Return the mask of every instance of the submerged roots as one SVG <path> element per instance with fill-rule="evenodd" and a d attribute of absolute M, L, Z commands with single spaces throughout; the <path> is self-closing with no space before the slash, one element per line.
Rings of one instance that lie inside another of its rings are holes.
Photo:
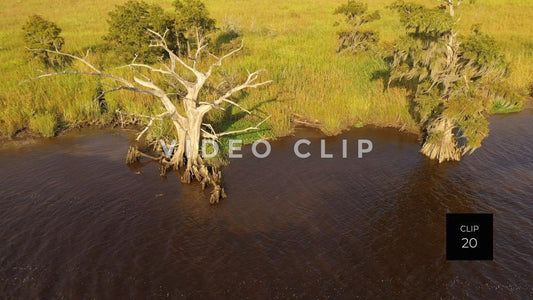
<path fill-rule="evenodd" d="M 433 143 L 425 142 L 420 152 L 432 159 L 438 160 L 440 164 L 445 161 L 458 161 L 462 158 L 461 152 L 457 148 L 457 147 L 452 144 L 446 143 Z"/>
<path fill-rule="evenodd" d="M 179 170 L 183 165 L 187 166 L 181 178 L 182 183 L 190 183 L 196 179 L 201 185 L 203 190 L 209 186 L 213 186 L 210 197 L 210 204 L 218 204 L 222 199 L 228 197 L 222 187 L 222 176 L 221 171 L 214 166 L 209 165 L 201 159 L 197 159 L 195 163 L 185 164 L 186 158 L 178 158 L 174 157 L 169 162 L 162 154 L 158 157 L 147 154 L 141 151 L 136 147 L 130 145 L 126 158 L 126 163 L 129 165 L 139 161 L 140 157 L 143 156 L 159 162 L 159 170 L 161 176 L 165 176 L 170 169 Z"/>
<path fill-rule="evenodd" d="M 137 147 L 130 146 L 128 149 L 127 155 L 126 158 L 126 164 L 130 165 L 140 160 L 140 155 L 137 153 L 139 152 L 137 148 Z"/>
<path fill-rule="evenodd" d="M 210 197 L 210 204 L 216 204 L 220 202 L 220 200 L 227 197 L 224 190 L 221 186 L 222 178 L 221 172 L 214 166 L 206 165 L 201 159 L 199 163 L 188 166 L 183 174 L 181 179 L 183 183 L 189 183 L 195 179 L 200 183 L 203 190 L 210 185 L 214 186 Z"/>

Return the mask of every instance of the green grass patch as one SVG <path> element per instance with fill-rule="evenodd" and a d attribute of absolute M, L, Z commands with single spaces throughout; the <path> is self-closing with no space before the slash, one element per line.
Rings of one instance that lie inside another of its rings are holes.
<path fill-rule="evenodd" d="M 234 109 L 229 116 L 218 115 L 212 116 L 221 128 L 241 129 L 256 123 L 266 116 L 272 116 L 265 124 L 266 130 L 243 135 L 245 140 L 286 135 L 291 131 L 290 118 L 293 113 L 323 123 L 325 132 L 333 134 L 358 124 L 398 127 L 410 131 L 419 130 L 409 113 L 405 90 L 397 88 L 384 89 L 384 81 L 378 76 L 387 66 L 382 60 L 371 54 L 354 56 L 336 54 L 337 30 L 333 25 L 338 18 L 332 11 L 346 0 L 318 0 L 314 1 L 286 0 L 263 1 L 259 0 L 206 0 L 206 5 L 219 24 L 232 23 L 240 30 L 245 42 L 245 51 L 227 62 L 218 72 L 235 75 L 239 78 L 246 75 L 246 70 L 267 69 L 262 78 L 275 81 L 267 87 L 249 91 L 239 104 L 247 108 L 253 108 L 257 116 L 242 116 L 240 110 Z M 147 114 L 161 111 L 160 104 L 147 96 L 123 92 L 106 96 L 109 110 L 103 115 L 93 101 L 99 84 L 94 78 L 71 76 L 52 78 L 21 85 L 19 83 L 40 73 L 39 67 L 28 63 L 22 38 L 22 25 L 30 15 L 37 13 L 58 24 L 65 39 L 64 51 L 81 54 L 80 50 L 99 46 L 103 42 L 101 38 L 107 31 L 107 14 L 114 6 L 126 2 L 121 0 L 98 2 L 86 0 L 73 1 L 63 0 L 2 1 L 0 5 L 0 133 L 11 136 L 22 128 L 29 128 L 46 135 L 59 124 L 74 126 L 90 121 L 105 125 L 113 119 L 116 110 Z M 516 90 L 527 90 L 532 83 L 533 63 L 533 1 L 502 1 L 490 0 L 470 4 L 465 1 L 456 12 L 460 19 L 460 31 L 466 33 L 473 24 L 481 23 L 483 32 L 493 35 L 511 63 L 509 83 Z M 403 34 L 397 14 L 385 8 L 392 0 L 367 1 L 370 11 L 377 9 L 381 10 L 382 18 L 368 26 L 380 33 L 381 45 L 389 45 Z M 113 56 L 93 53 L 89 59 L 105 66 L 114 61 Z M 173 0 L 146 1 L 159 4 L 169 10 Z M 437 3 L 431 0 L 414 1 L 434 7 Z M 498 103 L 495 111 L 511 111 Z M 40 116 L 39 125 L 29 123 L 36 116 Z M 110 67 L 105 71 L 116 71 Z"/>
<path fill-rule="evenodd" d="M 57 126 L 57 120 L 55 116 L 48 112 L 42 112 L 44 113 L 39 113 L 31 117 L 29 121 L 29 129 L 40 134 L 44 137 L 52 137 L 55 135 Z"/>
<path fill-rule="evenodd" d="M 514 101 L 501 97 L 497 97 L 492 101 L 491 112 L 495 114 L 498 113 L 511 113 L 518 112 L 522 110 L 522 103 L 518 101 Z"/>

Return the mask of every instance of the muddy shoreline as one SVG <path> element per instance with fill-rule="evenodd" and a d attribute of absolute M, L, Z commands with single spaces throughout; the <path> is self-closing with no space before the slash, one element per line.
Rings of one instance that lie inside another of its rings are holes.
<path fill-rule="evenodd" d="M 8 137 L 0 135 L 0 151 L 18 147 L 22 147 L 31 145 L 35 145 L 44 140 L 51 139 L 42 137 L 38 134 L 32 132 L 26 128 L 17 133 L 12 137 Z M 329 137 L 341 135 L 358 127 L 354 126 L 348 127 L 333 135 L 329 135 L 321 129 L 322 125 L 316 120 L 310 120 L 298 115 L 291 116 L 292 124 L 292 130 L 288 135 L 271 137 L 272 140 L 281 139 L 293 135 L 296 130 L 303 128 L 314 129 L 318 131 L 324 136 Z M 108 126 L 104 125 L 81 125 L 60 131 L 56 136 L 51 138 L 57 138 L 62 136 L 75 135 L 84 130 L 98 130 L 123 129 L 127 131 L 140 131 L 145 127 L 131 124 L 122 127 L 117 122 Z M 398 134 L 416 135 L 419 140 L 422 138 L 421 131 L 405 129 L 404 127 L 384 124 L 366 124 L 362 127 L 369 128 L 391 128 L 397 130 Z M 527 97 L 522 111 L 533 109 L 533 97 Z M 497 116 L 506 114 L 494 114 L 492 117 Z M 521 112 L 513 112 L 512 115 Z"/>

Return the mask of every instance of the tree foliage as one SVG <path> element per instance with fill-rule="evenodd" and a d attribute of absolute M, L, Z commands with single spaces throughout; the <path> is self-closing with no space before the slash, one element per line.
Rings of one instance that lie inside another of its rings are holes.
<path fill-rule="evenodd" d="M 345 23 L 350 26 L 350 30 L 347 30 L 338 32 L 338 36 L 339 42 L 337 48 L 337 52 L 357 52 L 371 49 L 377 43 L 379 39 L 378 33 L 375 31 L 361 29 L 362 25 L 380 19 L 379 11 L 375 11 L 371 13 L 368 13 L 368 4 L 351 0 L 347 3 L 342 5 L 335 10 L 334 14 L 340 14 L 345 16 Z"/>
<path fill-rule="evenodd" d="M 191 56 L 189 52 L 198 43 L 203 43 L 209 33 L 215 30 L 216 21 L 210 17 L 205 4 L 199 0 L 175 1 L 173 14 L 166 13 L 161 6 L 137 0 L 130 0 L 122 5 L 117 5 L 115 9 L 109 13 L 109 32 L 104 38 L 109 48 L 116 52 L 123 62 L 131 62 L 135 57 L 137 61 L 148 63 L 154 63 L 158 58 L 169 54 L 157 47 L 151 47 L 150 43 L 152 38 L 147 30 L 163 34 L 170 49 L 175 50 L 178 55 Z"/>
<path fill-rule="evenodd" d="M 399 12 L 401 22 L 405 28 L 407 34 L 396 43 L 392 59 L 390 81 L 410 83 L 413 91 L 412 104 L 413 113 L 424 129 L 426 138 L 421 152 L 440 161 L 449 160 L 459 160 L 462 155 L 473 151 L 481 146 L 481 142 L 488 134 L 488 122 L 486 118 L 490 105 L 489 92 L 491 86 L 503 80 L 507 73 L 507 64 L 497 48 L 494 39 L 480 31 L 476 25 L 468 36 L 458 36 L 455 32 L 456 21 L 452 13 L 446 14 L 446 7 L 427 8 L 421 5 L 397 1 L 391 7 Z"/>
<path fill-rule="evenodd" d="M 206 36 L 206 34 L 215 30 L 216 21 L 210 17 L 209 13 L 204 3 L 198 0 L 192 0 L 182 1 L 178 0 L 174 2 L 174 6 L 176 14 L 176 27 L 179 32 L 185 32 L 195 34 L 196 30 L 198 30 L 200 35 Z"/>
<path fill-rule="evenodd" d="M 185 53 L 190 56 L 190 49 L 195 45 L 202 44 L 207 37 L 208 34 L 216 30 L 216 21 L 210 17 L 209 13 L 204 3 L 198 0 L 187 0 L 183 1 L 177 0 L 174 2 L 175 14 L 175 30 L 177 34 L 177 46 L 180 53 Z"/>
<path fill-rule="evenodd" d="M 135 57 L 139 61 L 149 63 L 156 62 L 158 57 L 165 55 L 165 53 L 162 49 L 155 47 L 150 47 L 151 38 L 147 30 L 163 33 L 174 28 L 174 22 L 173 18 L 164 12 L 163 8 L 155 4 L 148 4 L 144 1 L 130 0 L 122 5 L 117 5 L 115 9 L 109 13 L 109 17 L 108 21 L 109 27 L 108 33 L 104 38 L 109 48 L 114 50 L 122 62 L 131 62 Z"/>
<path fill-rule="evenodd" d="M 27 48 L 32 49 L 61 50 L 64 44 L 64 38 L 60 36 L 61 30 L 56 24 L 43 18 L 41 15 L 34 15 L 29 17 L 29 18 L 22 28 L 24 32 L 24 41 Z M 41 63 L 48 68 L 57 68 L 65 65 L 69 61 L 65 57 L 52 54 L 46 51 L 30 51 L 31 58 Z"/>

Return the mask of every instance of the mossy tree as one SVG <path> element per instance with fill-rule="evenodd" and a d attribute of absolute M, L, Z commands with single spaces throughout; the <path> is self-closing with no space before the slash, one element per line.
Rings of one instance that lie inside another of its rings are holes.
<path fill-rule="evenodd" d="M 506 75 L 508 66 L 503 57 L 498 51 L 494 40 L 489 36 L 480 32 L 476 26 L 468 36 L 458 36 L 456 30 L 455 7 L 460 1 L 445 1 L 446 5 L 433 8 L 427 8 L 421 5 L 397 1 L 390 7 L 399 12 L 401 22 L 404 26 L 407 34 L 396 42 L 392 59 L 390 81 L 402 82 L 412 89 L 412 112 L 424 130 L 424 141 L 421 152 L 431 158 L 442 162 L 448 160 L 460 160 L 462 156 L 480 147 L 482 141 L 488 134 L 488 122 L 486 118 L 490 108 L 489 90 L 491 86 L 501 82 Z"/>
<path fill-rule="evenodd" d="M 368 4 L 351 0 L 340 6 L 335 10 L 334 14 L 340 14 L 346 16 L 344 21 L 351 29 L 338 32 L 338 36 L 339 42 L 337 48 L 337 52 L 352 52 L 354 53 L 368 50 L 375 46 L 380 38 L 376 31 L 362 29 L 362 26 L 367 23 L 380 19 L 380 14 L 378 10 L 371 13 L 368 12 Z M 335 25 L 339 25 L 337 22 Z"/>

